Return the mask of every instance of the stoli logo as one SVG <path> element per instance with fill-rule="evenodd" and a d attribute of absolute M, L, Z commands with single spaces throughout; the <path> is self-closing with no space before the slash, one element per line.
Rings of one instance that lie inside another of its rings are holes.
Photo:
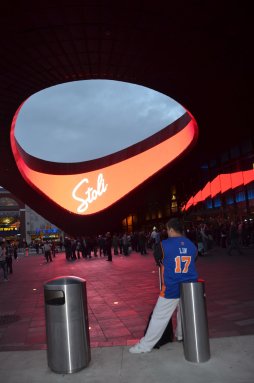
<path fill-rule="evenodd" d="M 75 193 L 80 192 L 82 184 L 89 184 L 89 180 L 87 178 L 83 178 L 74 188 L 72 192 L 72 197 L 76 200 L 80 202 L 81 202 L 77 209 L 77 213 L 82 213 L 86 211 L 91 203 L 93 202 L 104 193 L 107 191 L 108 184 L 105 184 L 104 178 L 102 173 L 101 172 L 98 176 L 97 181 L 97 185 L 96 189 L 90 186 L 87 187 L 86 191 L 81 190 L 81 194 L 87 195 L 85 196 L 87 197 L 83 198 L 77 196 Z"/>

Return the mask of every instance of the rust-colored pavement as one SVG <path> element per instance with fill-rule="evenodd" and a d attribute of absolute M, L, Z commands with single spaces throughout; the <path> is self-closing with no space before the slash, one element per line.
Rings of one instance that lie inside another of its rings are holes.
<path fill-rule="evenodd" d="M 142 336 L 150 313 L 158 296 L 158 272 L 151 251 L 146 255 L 132 252 L 128 257 L 120 255 L 113 256 L 113 262 L 106 262 L 104 258 L 79 259 L 73 262 L 67 262 L 64 253 L 58 253 L 51 263 L 47 264 L 43 255 L 28 255 L 19 257 L 18 261 L 13 261 L 13 274 L 9 275 L 9 281 L 4 283 L 1 269 L 0 280 L 0 350 L 38 350 L 46 348 L 46 343 L 44 309 L 44 282 L 57 276 L 70 275 L 81 277 L 87 281 L 87 291 L 91 347 L 131 345 Z M 210 338 L 230 337 L 242 335 L 254 334 L 254 281 L 253 277 L 254 263 L 254 248 L 245 248 L 243 256 L 235 255 L 229 257 L 224 249 L 215 248 L 206 256 L 198 259 L 197 265 L 199 276 L 206 280 L 207 309 Z"/>

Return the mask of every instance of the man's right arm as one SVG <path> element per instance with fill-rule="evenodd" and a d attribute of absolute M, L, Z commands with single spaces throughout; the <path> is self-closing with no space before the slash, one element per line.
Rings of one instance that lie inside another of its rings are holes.
<path fill-rule="evenodd" d="M 160 241 L 159 243 L 155 243 L 154 248 L 153 254 L 154 256 L 155 261 L 158 266 L 160 266 L 162 262 L 163 254 L 161 246 L 161 245 Z"/>

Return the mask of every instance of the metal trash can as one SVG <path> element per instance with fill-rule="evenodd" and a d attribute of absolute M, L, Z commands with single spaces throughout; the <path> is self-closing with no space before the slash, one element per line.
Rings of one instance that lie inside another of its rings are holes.
<path fill-rule="evenodd" d="M 208 361 L 210 358 L 210 349 L 208 327 L 204 282 L 200 280 L 197 282 L 191 282 L 181 283 L 181 297 L 180 301 L 183 337 L 184 356 L 187 361 L 199 363 Z"/>
<path fill-rule="evenodd" d="M 45 311 L 46 323 L 47 351 L 48 365 L 53 372 L 60 373 L 73 373 L 85 368 L 89 364 L 91 357 L 88 318 L 86 286 L 86 280 L 77 277 L 67 276 L 63 276 L 47 281 L 44 285 Z"/>

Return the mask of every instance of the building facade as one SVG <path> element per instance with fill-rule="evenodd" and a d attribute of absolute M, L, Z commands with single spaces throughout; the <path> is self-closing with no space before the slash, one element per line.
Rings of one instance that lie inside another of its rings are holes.
<path fill-rule="evenodd" d="M 0 237 L 13 241 L 17 241 L 21 243 L 25 242 L 29 244 L 33 241 L 38 239 L 43 240 L 49 239 L 50 240 L 63 240 L 63 232 L 58 228 L 38 214 L 27 205 L 26 205 L 13 194 L 2 187 L 0 187 Z"/>

